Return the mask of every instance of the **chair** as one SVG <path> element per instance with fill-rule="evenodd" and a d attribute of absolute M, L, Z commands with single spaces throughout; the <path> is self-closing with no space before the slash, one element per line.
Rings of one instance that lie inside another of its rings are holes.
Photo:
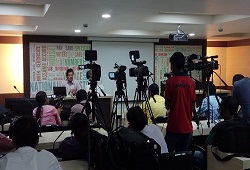
<path fill-rule="evenodd" d="M 193 168 L 193 163 L 192 165 L 193 159 L 192 152 L 190 151 L 182 151 L 184 152 L 179 152 L 165 153 L 161 154 L 158 156 L 159 170 L 192 170 Z"/>
<path fill-rule="evenodd" d="M 194 145 L 193 152 L 193 170 L 206 170 L 207 168 L 207 155 L 205 149 L 197 145 Z"/>
<path fill-rule="evenodd" d="M 168 116 L 159 116 L 155 118 L 155 123 L 166 123 L 168 120 Z"/>

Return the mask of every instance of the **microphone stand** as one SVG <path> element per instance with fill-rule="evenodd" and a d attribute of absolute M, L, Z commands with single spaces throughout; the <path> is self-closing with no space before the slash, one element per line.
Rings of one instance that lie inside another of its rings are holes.
<path fill-rule="evenodd" d="M 35 107 L 25 96 L 25 100 L 29 102 L 33 107 L 34 109 Z M 16 87 L 15 85 L 14 88 L 19 94 L 22 94 Z"/>
<path fill-rule="evenodd" d="M 106 93 L 101 89 L 99 85 L 97 85 L 98 87 L 101 91 L 104 96 L 106 96 Z"/>

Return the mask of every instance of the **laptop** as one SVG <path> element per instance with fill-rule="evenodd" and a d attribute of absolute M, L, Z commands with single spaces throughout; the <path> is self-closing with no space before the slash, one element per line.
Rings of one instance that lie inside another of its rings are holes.
<path fill-rule="evenodd" d="M 53 92 L 56 97 L 62 97 L 66 96 L 66 87 L 53 87 Z"/>

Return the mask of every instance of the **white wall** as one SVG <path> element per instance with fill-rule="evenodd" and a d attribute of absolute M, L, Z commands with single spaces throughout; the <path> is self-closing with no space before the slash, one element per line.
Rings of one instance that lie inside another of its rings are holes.
<path fill-rule="evenodd" d="M 153 67 L 154 69 L 154 44 L 152 43 L 147 43 L 127 42 L 92 42 L 92 48 L 93 50 L 97 50 L 97 64 L 101 65 L 101 72 L 102 70 L 101 81 L 97 84 L 100 84 L 104 86 L 104 91 L 108 94 L 110 94 L 114 96 L 116 90 L 116 83 L 114 80 L 110 80 L 108 76 L 108 72 L 114 72 L 117 70 L 113 68 L 116 61 L 118 65 L 123 65 L 127 66 L 127 68 L 125 72 L 127 76 L 126 75 L 127 82 L 128 96 L 129 100 L 133 100 L 134 96 L 135 90 L 137 86 L 136 78 L 134 77 L 129 77 L 129 68 L 133 67 L 137 67 L 131 63 L 129 56 L 129 51 L 139 50 L 140 52 L 140 59 L 137 60 L 139 61 L 143 61 L 144 59 L 147 63 L 144 65 L 149 67 L 149 71 L 154 72 Z M 152 82 L 150 79 L 149 86 Z"/>

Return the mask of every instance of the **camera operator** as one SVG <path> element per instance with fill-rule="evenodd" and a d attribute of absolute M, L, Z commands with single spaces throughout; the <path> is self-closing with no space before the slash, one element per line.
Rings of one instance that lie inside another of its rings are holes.
<path fill-rule="evenodd" d="M 189 77 L 184 71 L 185 57 L 181 52 L 176 52 L 170 57 L 171 70 L 175 74 L 166 81 L 165 96 L 165 100 L 166 110 L 170 109 L 169 113 L 169 117 L 168 121 L 166 134 L 165 138 L 169 151 L 169 152 L 178 151 L 187 151 L 190 144 L 192 138 L 192 134 L 193 130 L 191 120 L 192 122 L 192 113 L 194 109 L 196 99 L 195 88 L 195 84 L 194 80 Z"/>
<path fill-rule="evenodd" d="M 71 95 L 75 96 L 76 93 L 79 89 L 80 91 L 80 85 L 78 81 L 74 80 L 73 79 L 74 73 L 73 69 L 69 68 L 71 69 L 67 69 L 66 74 L 66 80 L 62 81 L 61 84 L 62 87 L 66 87 L 66 93 L 67 95 Z"/>

